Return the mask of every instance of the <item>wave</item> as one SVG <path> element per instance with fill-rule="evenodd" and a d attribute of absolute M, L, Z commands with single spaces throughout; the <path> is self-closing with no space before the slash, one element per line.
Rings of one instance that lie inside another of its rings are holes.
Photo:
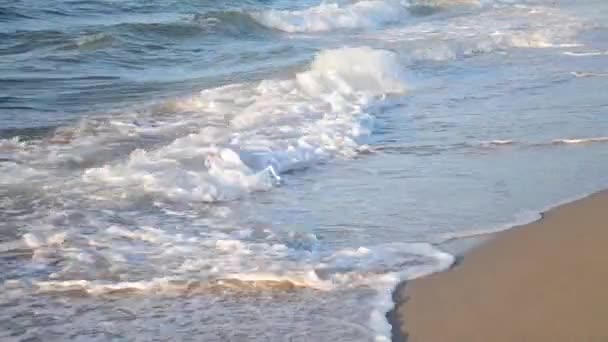
<path fill-rule="evenodd" d="M 256 280 L 245 280 L 228 278 L 209 280 L 159 278 L 148 281 L 130 281 L 113 283 L 109 282 L 84 280 L 44 281 L 33 282 L 33 287 L 36 293 L 47 293 L 76 295 L 103 296 L 146 295 L 193 295 L 207 293 L 223 293 L 230 292 L 242 294 L 248 293 L 253 294 L 268 291 L 292 291 L 297 288 L 309 287 L 305 284 L 294 280 L 271 277 L 264 279 L 260 278 Z"/>
<path fill-rule="evenodd" d="M 593 137 L 589 138 L 567 139 L 555 139 L 550 141 L 536 142 L 517 140 L 500 139 L 475 142 L 462 142 L 450 144 L 434 145 L 416 145 L 416 144 L 400 146 L 401 145 L 380 145 L 368 147 L 365 151 L 369 153 L 408 154 L 412 154 L 424 156 L 440 154 L 446 152 L 462 150 L 491 150 L 495 149 L 516 147 L 520 148 L 541 147 L 547 147 L 563 145 L 582 145 L 600 143 L 608 143 L 608 137 Z"/>
<path fill-rule="evenodd" d="M 578 19 L 558 10 L 544 7 L 527 7 L 509 6 L 481 12 L 475 16 L 456 16 L 440 21 L 436 20 L 417 23 L 410 25 L 400 25 L 388 28 L 379 32 L 366 32 L 364 37 L 385 42 L 390 47 L 413 62 L 426 61 L 446 61 L 473 57 L 494 52 L 506 51 L 514 48 L 523 49 L 534 49 L 561 48 L 579 46 L 574 40 L 583 25 Z"/>
<path fill-rule="evenodd" d="M 32 19 L 33 17 L 27 14 L 22 13 L 26 11 L 20 11 L 20 10 L 16 8 L 4 7 L 0 7 L 0 22 L 9 22 L 21 19 Z"/>
<path fill-rule="evenodd" d="M 16 135 L 37 141 L 6 152 L 2 157 L 12 163 L 0 163 L 0 168 L 7 178 L 1 180 L 16 186 L 45 174 L 52 175 L 52 170 L 80 171 L 79 184 L 73 184 L 73 190 L 81 189 L 84 197 L 111 200 L 125 200 L 151 198 L 162 201 L 187 203 L 229 201 L 257 191 L 266 191 L 285 182 L 281 174 L 313 166 L 335 157 L 352 158 L 358 154 L 374 126 L 374 113 L 383 110 L 381 105 L 389 96 L 402 96 L 407 90 L 406 72 L 395 53 L 363 47 L 321 51 L 315 58 L 308 71 L 301 72 L 286 80 L 272 79 L 251 83 L 236 84 L 203 90 L 200 94 L 132 112 L 109 114 L 105 117 L 87 119 L 74 126 L 52 128 L 3 131 L 3 135 L 10 139 Z M 33 162 L 37 171 L 29 169 Z M 10 178 L 16 172 L 22 176 Z M 0 140 L 11 146 L 13 142 Z"/>
<path fill-rule="evenodd" d="M 567 51 L 562 53 L 565 55 L 576 57 L 599 56 L 603 56 L 608 55 L 608 51 L 597 51 L 581 52 L 571 51 Z"/>
<path fill-rule="evenodd" d="M 608 137 L 592 137 L 594 138 L 590 138 L 568 139 L 557 139 L 552 141 L 552 144 L 580 144 L 599 143 L 608 142 Z"/>
<path fill-rule="evenodd" d="M 104 47 L 112 43 L 116 39 L 112 34 L 97 32 L 99 33 L 95 33 L 85 34 L 80 36 L 73 39 L 69 42 L 63 45 L 60 49 L 69 50 L 75 49 L 88 50 L 92 50 Z"/>
<path fill-rule="evenodd" d="M 32 50 L 55 46 L 59 46 L 63 43 L 68 42 L 70 38 L 69 35 L 63 32 L 55 30 L 38 30 L 36 31 L 18 31 L 7 33 L 0 33 L 0 39 L 3 39 L 7 43 L 0 52 L 7 55 L 26 53 Z"/>
<path fill-rule="evenodd" d="M 241 37 L 244 35 L 252 35 L 258 33 L 264 33 L 268 31 L 268 29 L 255 20 L 252 16 L 243 11 L 231 10 L 233 11 L 212 11 L 194 15 L 191 20 L 194 23 L 201 26 L 207 31 L 211 33 L 221 34 Z"/>
<path fill-rule="evenodd" d="M 308 71 L 297 73 L 294 78 L 286 80 L 267 80 L 254 84 L 236 84 L 202 91 L 200 95 L 181 103 L 182 110 L 196 113 L 207 120 L 220 122 L 223 127 L 204 126 L 197 132 L 176 139 L 167 145 L 152 151 L 134 150 L 126 162 L 86 170 L 82 179 L 87 183 L 100 186 L 99 190 L 105 192 L 111 188 L 118 196 L 148 194 L 174 200 L 211 202 L 231 200 L 249 192 L 268 190 L 281 181 L 279 174 L 307 167 L 335 156 L 351 157 L 357 154 L 358 147 L 372 132 L 374 120 L 373 112 L 380 109 L 375 106 L 391 94 L 403 94 L 407 89 L 405 70 L 394 53 L 370 48 L 343 48 L 319 52 Z M 119 129 L 137 134 L 149 134 L 162 131 L 162 125 L 156 128 L 140 124 L 128 124 Z"/>
<path fill-rule="evenodd" d="M 26 141 L 30 140 L 39 139 L 50 136 L 58 126 L 51 125 L 49 126 L 32 127 L 16 128 L 0 128 L 0 145 L 1 147 L 3 142 L 13 140 Z M 0 108 L 5 108 L 7 107 L 1 106 Z"/>
<path fill-rule="evenodd" d="M 172 270 L 172 275 L 143 280 L 117 280 L 118 274 L 113 275 L 108 273 L 120 271 L 119 263 L 124 262 L 124 256 L 105 257 L 101 253 L 78 248 L 71 236 L 64 232 L 45 236 L 28 233 L 19 240 L 0 244 L 0 251 L 31 250 L 32 259 L 38 262 L 50 262 L 65 268 L 52 274 L 50 280 L 34 279 L 30 283 L 36 292 L 48 293 L 77 292 L 93 296 L 111 294 L 131 294 L 135 293 L 164 295 L 171 294 L 199 293 L 223 289 L 231 289 L 235 291 L 290 290 L 297 288 L 307 288 L 323 291 L 329 291 L 344 286 L 383 287 L 387 276 L 393 277 L 399 274 L 400 279 L 410 279 L 444 269 L 452 264 L 454 258 L 427 243 L 391 243 L 365 247 L 339 249 L 334 251 L 321 249 L 317 246 L 302 247 L 296 242 L 305 242 L 302 236 L 289 235 L 284 243 L 249 242 L 242 238 L 230 240 L 213 238 L 198 242 L 199 247 L 206 246 L 212 248 L 203 248 L 186 260 L 181 259 L 182 265 Z M 160 253 L 180 258 L 172 242 L 180 241 L 178 237 L 166 235 L 164 231 L 156 229 L 147 232 L 148 237 L 154 236 L 154 240 L 149 242 L 167 251 Z M 104 247 L 98 235 L 95 240 L 89 240 L 90 247 Z M 249 256 L 256 260 L 240 260 L 236 265 L 231 261 L 242 256 Z M 86 272 L 74 272 L 76 263 L 87 269 Z M 92 280 L 91 268 L 97 268 L 96 278 Z M 129 232 L 128 236 L 133 239 L 141 238 Z M 210 263 L 214 266 L 210 269 L 205 266 Z M 80 275 L 84 278 L 69 279 Z M 114 254 L 121 249 L 115 247 Z M 107 273 L 106 277 L 98 276 Z"/>
<path fill-rule="evenodd" d="M 136 35 L 136 38 L 174 38 L 181 39 L 199 36 L 215 36 L 219 35 L 237 37 L 247 36 L 269 32 L 267 28 L 260 24 L 244 11 L 229 10 L 227 11 L 212 11 L 176 18 L 172 17 L 165 20 L 152 19 L 148 20 L 144 18 L 137 20 L 126 18 L 122 21 L 106 23 L 102 21 L 95 26 L 95 22 L 89 26 L 97 32 L 87 33 L 83 35 L 77 36 L 65 29 L 57 29 L 29 27 L 16 31 L 0 32 L 0 38 L 8 42 L 15 41 L 14 45 L 3 49 L 2 53 L 18 53 L 25 52 L 25 48 L 34 48 L 55 45 L 59 46 L 78 47 L 119 38 L 124 35 Z M 0 22 L 2 22 L 2 13 L 0 13 Z"/>
<path fill-rule="evenodd" d="M 100 33 L 95 33 L 93 34 L 85 35 L 78 38 L 75 43 L 77 46 L 81 48 L 91 46 L 105 41 L 109 41 L 113 38 L 111 36 L 106 34 Z"/>
<path fill-rule="evenodd" d="M 109 29 L 115 30 L 121 34 L 130 34 L 135 35 L 135 40 L 142 40 L 162 38 L 165 39 L 184 39 L 198 36 L 205 33 L 205 27 L 197 24 L 197 23 L 186 20 L 179 20 L 181 21 L 157 22 L 131 23 L 122 23 L 114 25 Z"/>
<path fill-rule="evenodd" d="M 346 248 L 331 252 L 324 252 L 320 249 L 297 256 L 294 249 L 285 255 L 294 261 L 286 265 L 287 260 L 267 260 L 262 264 L 256 266 L 256 271 L 248 272 L 244 269 L 234 272 L 222 273 L 221 264 L 231 260 L 240 260 L 239 256 L 247 256 L 248 260 L 261 258 L 258 250 L 254 256 L 244 242 L 235 240 L 229 243 L 225 241 L 218 253 L 210 255 L 212 260 L 198 260 L 191 255 L 189 268 L 194 276 L 174 274 L 185 271 L 183 267 L 173 271 L 174 275 L 157 277 L 145 280 L 114 280 L 60 279 L 21 281 L 6 281 L 2 289 L 5 295 L 18 297 L 32 294 L 50 294 L 71 296 L 189 296 L 208 293 L 232 296 L 254 295 L 288 291 L 292 292 L 301 289 L 311 289 L 317 291 L 329 291 L 342 289 L 365 288 L 375 291 L 377 296 L 373 302 L 368 324 L 377 341 L 390 341 L 391 329 L 384 315 L 393 308 L 392 291 L 399 282 L 416 278 L 449 268 L 454 263 L 454 257 L 427 243 L 391 243 L 368 247 Z M 206 262 L 214 262 L 221 271 L 217 275 L 208 278 L 200 277 L 207 272 L 201 266 Z M 32 248 L 44 248 L 41 239 L 27 238 Z M 267 246 L 271 255 L 275 255 L 280 249 L 275 246 Z M 242 268 L 246 265 L 239 263 L 238 267 Z M 60 239 L 55 239 L 60 244 L 64 242 Z M 230 249 L 225 253 L 221 252 L 226 248 Z M 166 250 L 171 245 L 163 245 Z M 63 276 L 58 273 L 55 278 Z"/>
<path fill-rule="evenodd" d="M 561 48 L 575 46 L 579 46 L 579 43 L 562 43 L 558 42 L 564 37 L 556 37 L 555 35 L 544 32 L 536 31 L 538 32 L 524 32 L 516 33 L 512 32 L 496 33 L 491 35 L 478 37 L 477 40 L 471 40 L 432 42 L 426 46 L 413 49 L 410 55 L 410 59 L 414 61 L 434 61 L 439 62 L 470 58 L 486 54 L 499 52 L 502 53 L 513 48 L 524 49 L 536 49 Z"/>
<path fill-rule="evenodd" d="M 272 10 L 250 14 L 253 18 L 265 26 L 287 32 L 319 32 L 339 29 L 372 28 L 401 20 L 407 16 L 407 10 L 402 1 L 378 0 L 366 0 L 355 2 L 340 2 L 328 3 L 324 2 L 315 7 L 299 10 Z"/>
<path fill-rule="evenodd" d="M 243 11 L 211 11 L 179 18 L 169 18 L 165 21 L 153 19 L 149 21 L 142 19 L 124 18 L 122 22 L 94 23 L 81 30 L 85 33 L 77 33 L 67 28 L 61 28 L 45 29 L 45 25 L 38 28 L 34 25 L 25 27 L 24 30 L 0 32 L 0 39 L 7 43 L 0 50 L 1 54 L 20 54 L 38 50 L 45 51 L 46 48 L 57 49 L 53 52 L 62 52 L 66 50 L 93 50 L 107 47 L 113 44 L 120 48 L 128 44 L 142 45 L 146 47 L 166 47 L 165 41 L 185 40 L 190 39 L 217 39 L 221 37 L 228 37 L 242 39 L 247 37 L 264 35 L 273 32 L 256 21 Z"/>
<path fill-rule="evenodd" d="M 608 143 L 608 137 L 590 137 L 588 138 L 574 138 L 554 139 L 549 141 L 539 142 L 531 142 L 511 140 L 494 140 L 481 142 L 477 144 L 465 144 L 462 146 L 481 147 L 486 147 L 490 148 L 492 147 L 511 146 L 516 145 L 520 147 L 546 147 L 560 145 L 569 145 L 603 143 Z"/>
<path fill-rule="evenodd" d="M 512 140 L 492 140 L 488 142 L 485 142 L 485 144 L 492 145 L 496 145 L 500 146 L 505 145 L 510 145 L 514 144 L 514 141 Z M 484 144 L 483 142 L 482 144 Z"/>
<path fill-rule="evenodd" d="M 344 1 L 325 1 L 316 6 L 298 10 L 271 10 L 252 13 L 252 17 L 264 26 L 286 32 L 293 33 L 332 31 L 342 29 L 352 29 L 377 28 L 385 25 L 402 21 L 414 14 L 431 14 L 443 8 L 464 5 L 477 4 L 477 1 L 471 0 L 378 0 Z"/>
<path fill-rule="evenodd" d="M 577 71 L 575 72 L 571 72 L 572 75 L 577 78 L 599 77 L 608 77 L 608 72 L 581 72 Z"/>
<path fill-rule="evenodd" d="M 196 14 L 176 20 L 161 22 L 133 22 L 116 24 L 106 28 L 109 30 L 117 30 L 119 33 L 124 32 L 136 34 L 138 38 L 144 38 L 150 36 L 155 36 L 165 38 L 174 38 L 183 39 L 193 37 L 211 36 L 212 37 L 223 36 L 236 37 L 241 39 L 248 36 L 253 36 L 268 33 L 268 29 L 256 21 L 244 11 L 234 10 L 228 10 L 226 11 L 211 11 Z"/>

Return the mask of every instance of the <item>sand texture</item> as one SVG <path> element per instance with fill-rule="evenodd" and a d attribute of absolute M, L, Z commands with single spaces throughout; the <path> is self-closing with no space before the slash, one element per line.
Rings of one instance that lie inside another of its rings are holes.
<path fill-rule="evenodd" d="M 608 192 L 600 192 L 584 199 L 560 206 L 545 213 L 541 220 L 500 233 L 494 238 L 466 254 L 463 261 L 449 271 L 436 274 L 410 282 L 397 293 L 396 320 L 401 337 L 409 342 L 525 342 L 529 341 L 572 342 L 608 342 Z"/>

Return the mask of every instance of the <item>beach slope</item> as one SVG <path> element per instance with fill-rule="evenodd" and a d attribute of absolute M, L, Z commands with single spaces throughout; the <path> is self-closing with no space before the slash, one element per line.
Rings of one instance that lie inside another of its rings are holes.
<path fill-rule="evenodd" d="M 608 342 L 608 192 L 604 191 L 574 202 L 557 207 L 545 213 L 539 221 L 503 232 L 466 255 L 462 263 L 450 270 L 410 282 L 394 295 L 397 301 L 395 327 L 408 342 L 500 342 L 505 341 Z"/>

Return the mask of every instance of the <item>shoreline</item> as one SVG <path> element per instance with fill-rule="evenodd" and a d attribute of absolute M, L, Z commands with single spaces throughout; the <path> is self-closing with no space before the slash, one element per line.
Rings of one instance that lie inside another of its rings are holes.
<path fill-rule="evenodd" d="M 399 284 L 393 293 L 394 308 L 387 315 L 393 334 L 392 340 L 397 342 L 476 341 L 550 340 L 555 341 L 608 341 L 608 328 L 602 329 L 602 317 L 608 317 L 608 296 L 601 292 L 602 284 L 608 283 L 608 274 L 603 275 L 600 271 L 604 242 L 608 243 L 608 224 L 604 230 L 604 223 L 608 221 L 608 190 L 603 190 L 565 203 L 561 203 L 541 213 L 540 218 L 529 223 L 516 225 L 506 230 L 489 234 L 487 238 L 463 254 L 450 269 Z"/>

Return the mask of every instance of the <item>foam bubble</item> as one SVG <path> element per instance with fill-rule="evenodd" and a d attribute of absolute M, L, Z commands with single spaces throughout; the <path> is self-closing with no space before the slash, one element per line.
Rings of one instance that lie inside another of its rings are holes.
<path fill-rule="evenodd" d="M 39 180 L 46 175 L 46 173 L 36 168 L 31 167 L 14 161 L 8 161 L 0 163 L 0 185 L 13 185 L 26 183 L 30 183 L 30 184 L 34 181 Z"/>
<path fill-rule="evenodd" d="M 551 142 L 554 144 L 584 144 L 593 143 L 608 142 L 608 137 L 593 137 L 591 138 L 567 139 L 556 139 Z"/>
<path fill-rule="evenodd" d="M 392 93 L 401 93 L 406 92 L 405 71 L 396 54 L 385 50 L 377 50 L 367 47 L 345 48 L 320 52 L 312 64 L 310 71 L 297 75 L 297 80 L 301 88 L 306 91 L 309 95 L 318 96 L 335 92 L 345 95 L 361 92 L 370 95 L 378 95 Z"/>
<path fill-rule="evenodd" d="M 583 25 L 579 19 L 557 9 L 541 6 L 529 6 L 497 6 L 490 11 L 484 11 L 475 16 L 455 16 L 442 21 L 422 22 L 411 25 L 399 25 L 377 32 L 370 32 L 362 35 L 370 38 L 386 42 L 392 46 L 403 55 L 405 59 L 416 61 L 426 60 L 441 61 L 465 58 L 497 51 L 503 51 L 515 48 L 539 49 L 544 48 L 561 48 L 579 46 L 574 40 Z"/>
<path fill-rule="evenodd" d="M 348 1 L 332 2 L 323 2 L 317 6 L 301 10 L 271 10 L 252 14 L 253 18 L 265 26 L 287 32 L 315 32 L 330 31 L 340 29 L 373 28 L 401 20 L 407 16 L 406 2 L 397 0 L 364 0 L 352 2 Z"/>
<path fill-rule="evenodd" d="M 22 236 L 23 241 L 27 247 L 34 249 L 37 248 L 41 247 L 43 244 L 42 240 L 37 236 L 31 233 L 27 233 Z"/>
<path fill-rule="evenodd" d="M 243 292 L 254 292 L 270 290 L 291 290 L 297 287 L 313 288 L 319 290 L 329 290 L 329 287 L 325 286 L 318 282 L 314 274 L 309 272 L 298 275 L 289 275 L 283 276 L 271 274 L 257 273 L 228 275 L 224 277 L 213 279 L 184 279 L 177 277 L 160 277 L 149 280 L 115 282 L 84 280 L 60 280 L 36 281 L 32 283 L 36 292 L 43 293 L 80 293 L 92 296 L 121 295 L 157 295 L 161 296 L 172 295 L 183 295 L 187 294 L 229 290 Z"/>
<path fill-rule="evenodd" d="M 515 144 L 515 141 L 511 140 L 500 140 L 496 140 L 485 141 L 481 143 L 481 144 L 485 146 L 496 146 L 511 145 Z"/>
<path fill-rule="evenodd" d="M 581 72 L 575 71 L 577 72 L 571 72 L 571 74 L 577 78 L 597 77 L 608 77 L 608 73 L 587 72 Z"/>
<path fill-rule="evenodd" d="M 97 45 L 102 43 L 112 41 L 112 36 L 102 33 L 94 33 L 90 34 L 84 35 L 76 39 L 73 43 L 79 48 L 91 48 Z"/>
<path fill-rule="evenodd" d="M 462 6 L 481 5 L 480 1 L 474 0 L 342 0 L 337 1 L 323 1 L 319 5 L 299 10 L 271 10 L 250 14 L 254 19 L 264 26 L 286 32 L 295 33 L 333 31 L 343 29 L 374 29 L 409 19 L 412 12 L 428 13 L 438 9 Z"/>
<path fill-rule="evenodd" d="M 164 234 L 162 230 L 157 229 L 150 227 L 141 227 L 135 231 L 114 225 L 109 227 L 106 231 L 107 234 L 111 234 L 119 237 L 142 241 L 157 244 L 165 240 L 163 237 Z"/>
<path fill-rule="evenodd" d="M 565 55 L 577 57 L 597 56 L 601 56 L 608 55 L 608 51 L 600 51 L 580 52 L 570 51 L 566 51 L 562 53 Z"/>
<path fill-rule="evenodd" d="M 19 151 L 24 149 L 28 146 L 27 145 L 26 141 L 23 141 L 20 137 L 16 136 L 9 139 L 0 139 L 0 152 L 8 152 Z"/>
<path fill-rule="evenodd" d="M 391 336 L 392 328 L 386 317 L 386 313 L 393 309 L 395 304 L 392 299 L 394 290 L 400 282 L 417 278 L 433 273 L 445 270 L 452 266 L 455 260 L 454 256 L 440 250 L 432 245 L 425 243 L 411 243 L 407 244 L 392 244 L 379 246 L 380 250 L 375 252 L 380 256 L 378 261 L 385 262 L 393 260 L 403 262 L 404 258 L 394 257 L 400 253 L 408 253 L 423 259 L 415 263 L 411 262 L 405 269 L 401 267 L 391 272 L 382 272 L 375 277 L 368 279 L 370 286 L 376 290 L 377 294 L 373 309 L 370 314 L 369 323 L 370 328 L 374 331 L 375 337 L 375 341 L 391 341 Z"/>
<path fill-rule="evenodd" d="M 241 249 L 241 250 L 244 248 L 242 242 L 239 240 L 217 240 L 216 243 L 216 247 L 219 251 L 228 252 L 235 251 Z"/>
<path fill-rule="evenodd" d="M 363 48 L 346 48 L 323 51 L 316 56 L 309 70 L 298 74 L 291 80 L 265 80 L 256 84 L 239 84 L 202 91 L 192 107 L 206 118 L 223 118 L 224 126 L 207 126 L 194 133 L 176 139 L 161 148 L 149 151 L 138 149 L 131 152 L 126 162 L 87 169 L 82 179 L 89 184 L 97 184 L 100 188 L 95 194 L 119 199 L 148 194 L 174 201 L 198 201 L 211 202 L 231 200 L 254 191 L 265 191 L 282 182 L 281 173 L 306 167 L 335 156 L 351 157 L 357 154 L 358 148 L 373 131 L 375 103 L 384 101 L 387 95 L 404 93 L 406 89 L 405 70 L 393 52 Z"/>

